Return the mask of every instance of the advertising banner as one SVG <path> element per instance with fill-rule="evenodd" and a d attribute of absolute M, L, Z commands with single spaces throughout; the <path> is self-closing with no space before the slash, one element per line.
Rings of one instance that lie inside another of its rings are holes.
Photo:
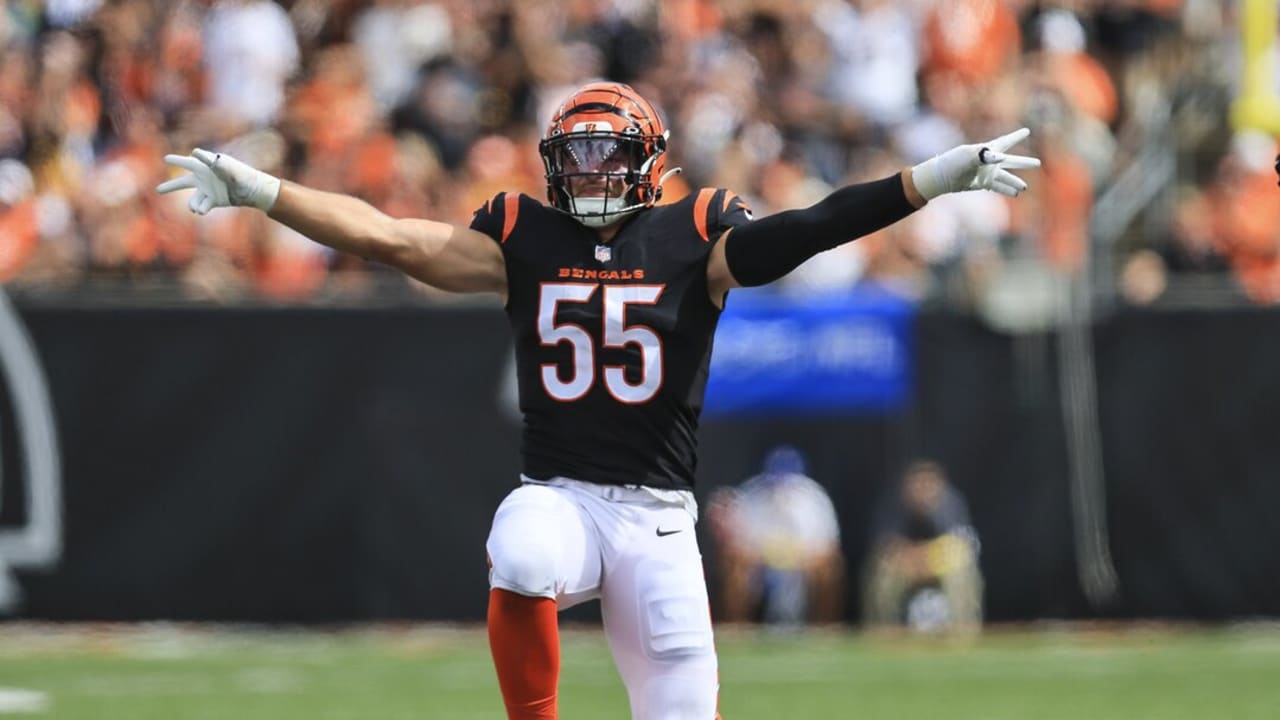
<path fill-rule="evenodd" d="M 713 417 L 737 414 L 859 413 L 891 411 L 904 405 L 911 391 L 911 351 L 912 305 L 901 298 L 881 292 L 860 292 L 809 298 L 793 298 L 759 290 L 733 292 L 719 324 L 714 346 L 704 416 Z"/>

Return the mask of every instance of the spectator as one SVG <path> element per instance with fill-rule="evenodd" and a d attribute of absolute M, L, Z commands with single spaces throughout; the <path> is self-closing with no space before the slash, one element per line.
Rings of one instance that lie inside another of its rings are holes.
<path fill-rule="evenodd" d="M 209 103 L 222 116 L 239 117 L 248 127 L 263 127 L 275 121 L 283 108 L 285 82 L 298 70 L 299 50 L 294 29 L 287 14 L 281 6 L 267 0 L 218 0 L 205 19 L 205 65 L 210 92 Z"/>
<path fill-rule="evenodd" d="M 441 5 L 409 0 L 376 0 L 358 16 L 352 29 L 353 39 L 363 57 L 370 79 L 370 92 L 383 113 L 392 110 L 408 98 L 416 83 L 417 68 L 426 61 L 449 52 L 453 31 L 448 13 Z"/>
<path fill-rule="evenodd" d="M 887 0 L 859 0 L 851 3 L 825 3 L 819 6 L 815 21 L 828 36 L 834 58 L 828 74 L 829 91 L 836 102 L 876 123 L 888 126 L 908 120 L 915 114 L 918 99 L 916 77 L 919 67 L 919 51 L 916 27 L 908 6 Z"/>
<path fill-rule="evenodd" d="M 1250 298 L 1262 303 L 1280 303 L 1280 199 L 1271 187 L 1270 159 L 1275 153 L 1275 139 L 1258 131 L 1246 131 L 1234 135 L 1229 151 L 1220 163 L 1209 193 L 1215 213 L 1214 226 L 1222 247 L 1229 260 L 1234 274 Z"/>
<path fill-rule="evenodd" d="M 997 0 L 958 0 L 933 4 L 927 14 L 923 28 L 925 69 L 930 72 L 942 71 L 956 73 L 968 82 L 982 84 L 995 80 L 1014 62 L 1021 48 L 1021 35 L 1016 16 L 1008 3 Z"/>
<path fill-rule="evenodd" d="M 838 522 L 833 504 L 822 486 L 806 475 L 804 457 L 793 447 L 781 446 L 769 452 L 760 474 L 748 479 L 736 488 L 722 488 L 712 500 L 708 515 L 715 539 L 721 581 L 722 619 L 732 622 L 760 620 L 770 624 L 795 625 L 805 622 L 834 622 L 839 620 L 843 604 L 844 567 Z"/>
<path fill-rule="evenodd" d="M 1121 292 L 1128 301 L 1135 304 L 1148 304 L 1162 296 L 1170 284 L 1204 289 L 1205 284 L 1215 283 L 1220 287 L 1229 276 L 1230 266 L 1227 259 L 1219 250 L 1220 242 L 1215 234 L 1213 210 L 1209 200 L 1201 190 L 1191 187 L 1181 189 L 1176 204 L 1170 243 L 1136 251 L 1126 260 L 1121 277 Z"/>
<path fill-rule="evenodd" d="M 502 150 L 504 140 L 524 149 L 568 89 L 598 75 L 629 82 L 664 106 L 685 171 L 668 182 L 665 203 L 707 185 L 736 187 L 759 215 L 794 206 L 869 171 L 868 157 L 915 164 L 968 138 L 1027 123 L 1046 163 L 1033 197 L 1012 210 L 1000 197 L 971 193 L 940 199 L 893 233 L 846 247 L 840 262 L 798 273 L 784 291 L 813 294 L 873 281 L 921 301 L 980 302 L 990 288 L 1004 288 L 1005 255 L 1048 266 L 1060 276 L 1111 263 L 1088 255 L 1095 196 L 1113 185 L 1146 143 L 1168 144 L 1182 182 L 1212 205 L 1212 244 L 1249 301 L 1280 303 L 1271 164 L 1274 153 L 1256 138 L 1219 153 L 1227 138 L 1204 136 L 1225 126 L 1231 78 L 1220 59 L 1238 54 L 1230 2 L 1029 3 L 1024 0 L 818 0 L 806 3 L 627 0 L 479 3 L 438 0 L 115 0 L 29 0 L 0 11 L 0 159 L 17 160 L 30 170 L 40 233 L 30 233 L 31 205 L 6 210 L 8 224 L 25 228 L 5 270 L 19 286 L 109 280 L 123 290 L 142 280 L 221 301 L 263 296 L 300 303 L 337 292 L 350 299 L 376 287 L 377 267 L 353 258 L 308 256 L 292 238 L 226 237 L 236 222 L 197 232 L 164 212 L 169 205 L 100 187 L 102 177 L 145 189 L 164 171 L 154 148 L 230 147 L 248 133 L 279 137 L 281 175 L 364 198 L 399 214 L 465 222 L 476 192 L 509 170 L 518 185 L 538 186 L 542 166 Z M 1175 204 L 1154 201 L 1115 248 L 1118 279 L 1136 299 L 1160 293 L 1159 261 L 1196 263 L 1175 226 Z M 1181 116 L 1164 131 L 1156 121 L 1181 104 Z M 1135 246 L 1151 252 L 1126 261 Z"/>
<path fill-rule="evenodd" d="M 922 459 L 909 465 L 900 482 L 881 503 L 874 521 L 871 549 L 865 572 L 863 610 L 866 623 L 874 627 L 905 625 L 919 631 L 974 631 L 981 625 L 983 583 L 977 560 L 979 545 L 963 496 L 949 483 L 940 464 Z"/>
<path fill-rule="evenodd" d="M 17 275 L 35 252 L 38 240 L 37 204 L 33 194 L 33 181 L 30 171 L 16 159 L 0 160 L 0 282 L 8 281 Z"/>

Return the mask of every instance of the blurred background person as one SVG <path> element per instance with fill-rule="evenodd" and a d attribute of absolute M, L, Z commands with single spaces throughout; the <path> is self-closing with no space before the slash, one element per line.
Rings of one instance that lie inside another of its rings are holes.
<path fill-rule="evenodd" d="M 906 626 L 919 631 L 976 631 L 982 622 L 983 582 L 978 562 L 979 543 L 964 498 L 948 481 L 942 467 L 936 462 L 918 459 L 907 468 L 900 482 L 879 505 L 873 524 L 873 537 L 864 579 L 864 618 L 869 627 Z"/>
<path fill-rule="evenodd" d="M 227 124 L 226 131 L 231 132 L 243 126 L 259 128 L 275 122 L 284 108 L 286 83 L 299 68 L 299 51 L 294 27 L 282 5 L 266 0 L 218 0 L 204 18 L 204 56 L 210 116 L 224 119 Z M 340 120 L 341 116 L 333 116 L 330 121 Z"/>
<path fill-rule="evenodd" d="M 297 238 L 232 238 L 236 223 L 199 232 L 161 206 L 105 184 L 151 187 L 167 172 L 154 157 L 196 145 L 234 153 L 248 138 L 273 137 L 279 174 L 367 200 L 385 211 L 462 222 L 497 178 L 541 197 L 541 164 L 527 148 L 566 89 L 600 76 L 632 84 L 664 106 L 686 173 L 673 178 L 662 201 L 674 203 L 701 185 L 734 186 L 759 216 L 809 204 L 827 189 L 881 172 L 881 164 L 915 164 L 968 138 L 1027 123 L 1045 163 L 1041 182 L 1021 206 L 975 194 L 932 202 L 910 224 L 840 250 L 778 285 L 782 293 L 813 296 L 873 283 L 922 303 L 981 308 L 1015 287 L 1014 307 L 1036 302 L 1034 285 L 1018 278 L 1088 278 L 1102 289 L 1142 303 L 1162 294 L 1163 264 L 1172 284 L 1184 276 L 1167 259 L 1183 253 L 1179 196 L 1205 196 L 1215 208 L 1207 234 L 1224 263 L 1197 263 L 1197 274 L 1237 287 L 1236 303 L 1277 302 L 1275 219 L 1280 197 L 1257 195 L 1258 177 L 1270 178 L 1274 153 L 1259 138 L 1236 140 L 1228 102 L 1236 79 L 1229 58 L 1241 50 L 1233 4 L 1203 2 L 1029 3 L 1022 0 L 742 2 L 729 3 L 598 0 L 553 6 L 529 2 L 464 3 L 440 0 L 179 0 L 12 2 L 0 16 L 0 156 L 28 167 L 42 230 L 15 234 L 6 275 L 22 289 L 94 290 L 216 302 L 363 302 L 400 298 L 444 300 L 355 257 L 306 254 Z M 1125 171 L 1170 189 L 1133 206 L 1101 200 L 1130 194 L 1120 185 Z M 130 215 L 136 222 L 102 222 L 104 212 Z"/>
<path fill-rule="evenodd" d="M 759 473 L 735 487 L 720 487 L 711 500 L 708 511 L 719 571 L 722 620 L 733 622 L 761 621 L 777 625 L 798 625 L 806 622 L 829 623 L 841 620 L 844 603 L 844 561 L 840 546 L 840 531 L 836 511 L 825 489 L 806 473 L 806 461 L 798 449 L 785 445 L 770 450 Z"/>

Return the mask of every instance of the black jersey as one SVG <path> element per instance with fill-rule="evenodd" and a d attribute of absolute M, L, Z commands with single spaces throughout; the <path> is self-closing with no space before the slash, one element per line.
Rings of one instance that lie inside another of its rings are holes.
<path fill-rule="evenodd" d="M 689 488 L 694 483 L 696 430 L 706 384 L 713 337 L 720 311 L 709 299 L 706 271 L 710 250 L 725 230 L 750 219 L 743 201 L 727 190 L 704 189 L 674 204 L 645 209 L 628 218 L 610 244 L 600 244 L 596 233 L 566 214 L 524 195 L 500 194 L 477 211 L 471 225 L 501 244 L 508 281 L 507 313 L 514 333 L 521 410 L 524 417 L 522 448 L 524 474 L 537 480 L 560 476 L 603 484 L 640 485 L 661 488 Z"/>

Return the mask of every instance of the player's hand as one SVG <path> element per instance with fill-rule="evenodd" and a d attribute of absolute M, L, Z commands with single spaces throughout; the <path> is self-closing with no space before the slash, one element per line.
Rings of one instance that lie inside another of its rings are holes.
<path fill-rule="evenodd" d="M 1029 136 L 1030 130 L 1025 127 L 985 143 L 960 145 L 912 168 L 912 180 L 917 190 L 927 201 L 946 193 L 974 190 L 990 190 L 1013 198 L 1028 187 L 1026 182 L 1009 171 L 1040 167 L 1040 160 L 1035 157 L 1005 154 L 1008 149 Z"/>
<path fill-rule="evenodd" d="M 157 186 L 156 191 L 162 194 L 184 189 L 195 189 L 188 203 L 189 210 L 202 216 L 215 207 L 240 206 L 255 207 L 264 211 L 270 210 L 279 194 L 280 180 L 230 156 L 197 148 L 189 156 L 168 154 L 164 159 L 167 164 L 188 171 L 188 174 L 167 181 Z"/>

